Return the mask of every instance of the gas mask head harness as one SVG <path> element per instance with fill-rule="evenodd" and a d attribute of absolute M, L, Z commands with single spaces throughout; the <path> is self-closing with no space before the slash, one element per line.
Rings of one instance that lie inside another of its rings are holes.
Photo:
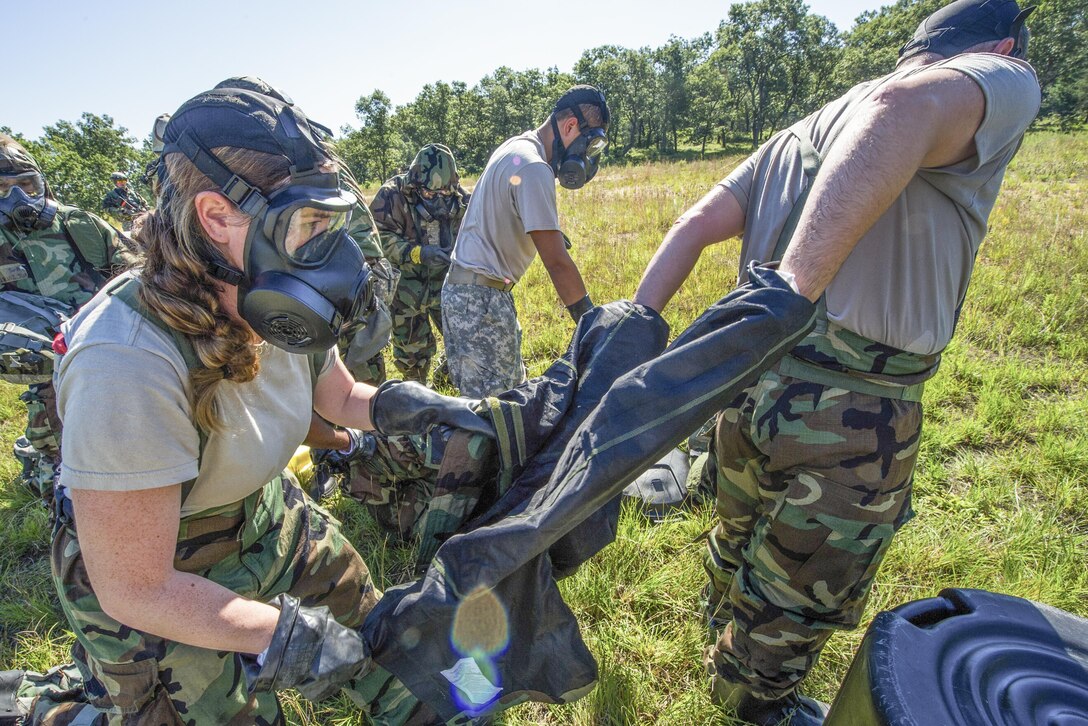
<path fill-rule="evenodd" d="M 571 88 L 556 102 L 551 117 L 553 140 L 551 163 L 554 171 L 562 187 L 570 189 L 579 189 L 594 177 L 599 167 L 599 159 L 607 144 L 607 129 L 610 119 L 609 111 L 604 95 L 597 88 L 587 85 L 579 85 Z M 570 110 L 577 120 L 580 134 L 567 148 L 563 146 L 559 127 L 558 116 L 564 110 Z M 581 105 L 591 105 L 598 107 L 601 117 L 601 126 L 591 127 L 582 113 Z"/>
<path fill-rule="evenodd" d="M 56 216 L 58 209 L 57 202 L 51 198 L 48 187 L 40 170 L 33 158 L 14 140 L 7 137 L 0 140 L 0 209 L 0 225 L 24 234 L 50 227 Z"/>
<path fill-rule="evenodd" d="M 187 101 L 171 118 L 165 130 L 163 156 L 180 152 L 218 186 L 220 192 L 251 217 L 243 254 L 244 270 L 238 270 L 221 259 L 208 260 L 209 275 L 237 287 L 239 315 L 265 340 L 292 353 L 314 353 L 333 347 L 344 325 L 360 317 L 373 302 L 369 281 L 369 268 L 358 245 L 346 234 L 351 211 L 357 200 L 354 194 L 342 190 L 339 172 L 322 170 L 329 160 L 320 143 L 323 127 L 318 127 L 287 99 L 241 88 L 219 87 Z M 268 193 L 227 168 L 210 150 L 219 147 L 233 147 L 282 156 L 289 164 L 290 182 Z M 171 192 L 165 162 L 158 168 L 160 187 L 168 198 Z"/>
<path fill-rule="evenodd" d="M 1030 34 L 1025 22 L 1028 16 L 1035 10 L 1034 6 L 1021 10 L 1016 0 L 957 0 L 933 12 L 919 24 L 912 39 L 902 46 L 898 53 L 900 61 L 925 52 L 935 53 L 945 58 L 951 57 L 983 42 L 1015 38 L 1015 44 L 1010 55 L 1017 58 L 1025 59 Z"/>

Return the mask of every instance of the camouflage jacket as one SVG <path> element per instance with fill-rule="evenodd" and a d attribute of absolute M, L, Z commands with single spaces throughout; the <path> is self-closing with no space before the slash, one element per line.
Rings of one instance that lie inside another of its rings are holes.
<path fill-rule="evenodd" d="M 442 222 L 430 219 L 422 209 L 414 187 L 408 183 L 406 173 L 392 177 L 380 188 L 370 206 L 377 228 L 380 232 L 386 257 L 397 267 L 415 264 L 410 257 L 412 248 L 426 244 L 438 244 L 448 251 L 451 249 L 468 204 L 469 193 L 458 185 L 456 194 L 451 197 L 453 208 L 449 218 L 448 240 L 443 241 Z"/>
<path fill-rule="evenodd" d="M 102 209 L 121 218 L 131 218 L 148 209 L 148 205 L 138 193 L 128 188 L 115 187 L 108 192 L 102 202 Z"/>
<path fill-rule="evenodd" d="M 358 245 L 368 260 L 384 257 L 381 241 L 381 236 L 377 230 L 374 218 L 365 203 L 360 198 L 360 202 L 353 207 L 350 225 L 348 230 L 349 234 Z"/>
<path fill-rule="evenodd" d="M 0 226 L 0 289 L 39 294 L 78 308 L 88 301 L 110 276 L 133 262 L 133 256 L 120 235 L 103 219 L 75 207 L 60 205 L 52 226 L 23 235 Z"/>

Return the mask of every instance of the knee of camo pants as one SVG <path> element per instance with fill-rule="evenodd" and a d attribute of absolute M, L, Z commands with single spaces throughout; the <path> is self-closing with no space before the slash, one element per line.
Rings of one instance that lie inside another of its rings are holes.
<path fill-rule="evenodd" d="M 364 365 L 356 367 L 350 370 L 353 377 L 357 382 L 361 382 L 376 386 L 385 381 L 387 376 L 385 359 L 382 353 L 379 353 L 372 358 L 366 361 Z"/>
<path fill-rule="evenodd" d="M 54 578 L 62 607 L 78 640 L 72 653 L 87 679 L 85 687 L 90 701 L 113 721 L 128 719 L 133 723 L 280 723 L 283 717 L 274 693 L 247 694 L 239 654 L 193 647 L 139 632 L 116 622 L 102 611 L 87 575 L 74 529 L 64 527 L 55 535 L 52 552 Z M 348 627 L 358 627 L 380 596 L 361 557 L 340 533 L 339 523 L 308 498 L 289 474 L 276 479 L 240 503 L 181 519 L 174 565 L 177 570 L 209 579 L 245 597 L 267 602 L 282 592 L 291 592 L 307 606 L 328 606 L 336 618 Z M 377 667 L 353 685 L 377 722 L 403 723 L 420 707 L 399 681 Z"/>
<path fill-rule="evenodd" d="M 701 480 L 712 480 L 717 521 L 708 538 L 708 546 L 702 561 L 709 580 L 706 598 L 708 605 L 719 611 L 732 583 L 735 572 L 742 562 L 742 549 L 748 541 L 756 524 L 763 515 L 763 503 L 760 491 L 765 458 L 748 436 L 749 421 L 744 412 L 751 409 L 752 398 L 746 392 L 729 407 L 720 412 L 715 426 Z"/>
<path fill-rule="evenodd" d="M 857 627 L 875 575 L 896 530 L 910 518 L 910 487 L 920 431 L 921 408 L 918 404 L 876 398 L 792 380 L 782 380 L 736 420 L 751 435 L 747 442 L 758 447 L 762 457 L 739 462 L 748 451 L 746 443 L 719 444 L 719 466 L 724 474 L 718 500 L 725 514 L 744 515 L 756 496 L 762 513 L 753 525 L 722 522 L 721 539 L 735 552 L 733 537 L 745 527 L 748 531 L 728 595 L 734 621 L 709 655 L 718 674 L 729 682 L 741 684 L 761 697 L 774 698 L 788 693 L 808 673 L 833 630 Z"/>

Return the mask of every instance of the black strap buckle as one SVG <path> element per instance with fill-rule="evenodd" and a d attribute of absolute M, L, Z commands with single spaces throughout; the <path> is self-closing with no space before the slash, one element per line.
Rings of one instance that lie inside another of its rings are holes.
<path fill-rule="evenodd" d="M 267 200 L 259 190 L 234 173 L 229 180 L 221 187 L 222 192 L 246 214 L 255 217 L 262 213 L 268 204 Z"/>

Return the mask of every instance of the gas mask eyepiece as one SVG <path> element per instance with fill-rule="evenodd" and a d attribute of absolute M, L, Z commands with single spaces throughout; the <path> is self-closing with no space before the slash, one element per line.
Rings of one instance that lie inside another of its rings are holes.
<path fill-rule="evenodd" d="M 594 177 L 599 168 L 599 159 L 607 145 L 607 138 L 604 129 L 598 128 L 585 129 L 581 134 L 564 152 L 563 158 L 559 166 L 558 176 L 560 183 L 564 188 L 572 189 L 579 189 Z"/>
<path fill-rule="evenodd" d="M 41 174 L 35 171 L 29 171 L 11 175 L 0 175 L 0 223 L 22 232 L 29 232 L 46 228 L 51 225 L 57 212 L 57 202 L 46 197 L 44 180 Z"/>
<path fill-rule="evenodd" d="M 347 233 L 352 207 L 357 203 L 354 195 L 335 188 L 292 185 L 273 194 L 251 223 L 246 242 L 246 280 L 239 285 L 240 314 L 263 339 L 292 352 L 310 353 L 328 349 L 335 344 L 343 326 L 356 319 L 371 293 L 369 287 L 369 268 L 360 249 Z"/>

